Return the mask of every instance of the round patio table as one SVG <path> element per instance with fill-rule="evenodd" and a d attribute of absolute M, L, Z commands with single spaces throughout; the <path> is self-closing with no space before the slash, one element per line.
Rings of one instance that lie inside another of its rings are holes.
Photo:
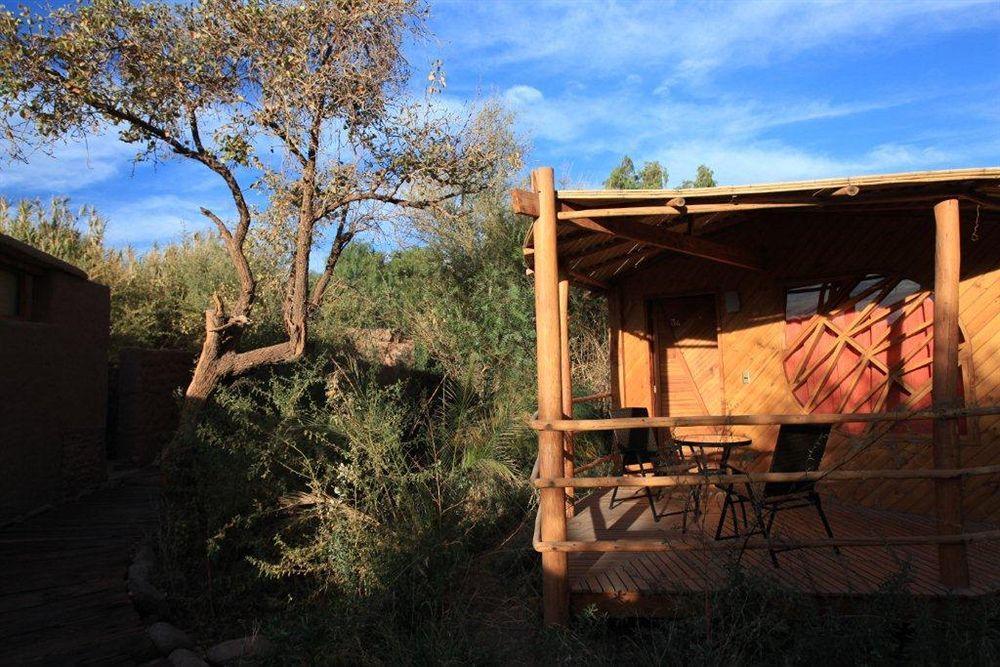
<path fill-rule="evenodd" d="M 715 473 L 725 471 L 728 467 L 728 463 L 732 453 L 736 449 L 747 447 L 751 445 L 753 441 L 750 437 L 738 434 L 693 434 L 673 437 L 674 442 L 679 446 L 689 448 L 701 473 Z M 717 467 L 710 466 L 706 453 L 707 449 L 721 449 Z"/>
<path fill-rule="evenodd" d="M 673 437 L 674 443 L 680 448 L 687 447 L 691 453 L 699 474 L 724 474 L 730 471 L 729 460 L 734 450 L 750 446 L 753 442 L 750 437 L 738 434 L 693 434 Z M 695 506 L 695 517 L 700 516 L 702 511 L 704 487 L 700 485 L 692 487 L 691 496 Z M 712 465 L 706 452 L 708 449 L 721 450 L 716 464 Z M 733 493 L 734 484 L 714 485 L 725 493 L 727 498 Z M 738 528 L 735 507 L 732 507 L 735 530 L 738 532 Z M 745 508 L 741 505 L 745 526 L 748 522 L 745 513 Z M 719 539 L 719 531 L 717 530 L 715 539 Z"/>

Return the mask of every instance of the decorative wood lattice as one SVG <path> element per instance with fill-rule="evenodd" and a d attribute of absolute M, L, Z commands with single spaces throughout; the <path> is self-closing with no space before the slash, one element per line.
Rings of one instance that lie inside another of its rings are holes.
<path fill-rule="evenodd" d="M 923 409 L 931 405 L 931 375 L 933 355 L 933 300 L 931 293 L 912 281 L 893 276 L 869 275 L 793 288 L 788 291 L 786 306 L 786 346 L 784 368 L 794 396 L 807 412 L 876 412 L 896 408 Z M 913 424 L 902 428 L 911 432 L 929 430 L 929 424 Z M 865 427 L 857 424 L 846 430 L 859 433 Z"/>

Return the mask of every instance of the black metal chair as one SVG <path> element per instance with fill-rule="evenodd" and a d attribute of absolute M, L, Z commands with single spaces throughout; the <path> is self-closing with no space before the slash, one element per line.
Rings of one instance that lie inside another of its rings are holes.
<path fill-rule="evenodd" d="M 753 484 L 745 484 L 746 494 L 739 493 L 734 484 L 727 491 L 716 535 L 718 539 L 726 519 L 726 511 L 738 504 L 750 503 L 758 524 L 755 530 L 748 532 L 745 537 L 760 533 L 769 540 L 777 513 L 782 511 L 807 507 L 814 507 L 829 538 L 833 538 L 832 529 L 822 506 L 821 498 L 815 489 L 817 481 L 797 481 L 793 482 L 767 482 L 755 489 Z M 819 469 L 831 431 L 831 425 L 781 425 L 769 472 L 814 472 Z M 769 552 L 774 565 L 778 566 L 777 554 L 781 549 L 770 548 Z M 743 474 L 742 470 L 729 466 L 732 473 Z M 834 551 L 839 554 L 839 549 L 834 546 Z"/>
<path fill-rule="evenodd" d="M 618 477 L 637 473 L 642 476 L 655 475 L 659 457 L 651 428 L 641 428 L 637 429 L 615 429 L 612 433 L 612 452 L 618 459 Z M 643 407 L 629 407 L 612 410 L 612 419 L 648 417 L 648 410 Z M 646 497 L 655 521 L 659 520 L 655 505 L 654 495 L 650 487 L 642 487 L 630 499 Z M 620 487 L 615 486 L 609 503 L 611 508 L 615 507 L 619 491 Z"/>
<path fill-rule="evenodd" d="M 651 476 L 661 473 L 686 471 L 692 466 L 684 463 L 679 447 L 675 446 L 671 440 L 662 447 L 658 447 L 653 428 L 640 428 L 636 429 L 617 429 L 612 431 L 611 452 L 618 460 L 618 476 L 632 475 Z M 642 487 L 629 498 L 618 500 L 620 487 L 614 487 L 609 506 L 613 509 L 619 502 L 645 497 L 649 504 L 654 520 L 658 522 L 664 516 L 683 514 L 686 531 L 687 515 L 692 498 L 690 493 L 682 510 L 671 512 L 657 513 L 655 502 L 660 496 L 659 492 L 654 493 L 650 487 Z M 641 418 L 648 417 L 648 410 L 643 407 L 629 407 L 612 410 L 612 418 Z"/>

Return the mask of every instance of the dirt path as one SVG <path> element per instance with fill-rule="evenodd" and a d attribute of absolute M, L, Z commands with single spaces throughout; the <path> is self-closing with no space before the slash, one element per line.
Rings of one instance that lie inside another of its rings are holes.
<path fill-rule="evenodd" d="M 155 529 L 159 494 L 157 470 L 147 469 L 125 474 L 116 484 L 16 525 L 0 529 L 0 665 L 42 662 L 49 664 L 131 664 L 156 656 L 126 591 L 126 571 L 140 539 Z"/>

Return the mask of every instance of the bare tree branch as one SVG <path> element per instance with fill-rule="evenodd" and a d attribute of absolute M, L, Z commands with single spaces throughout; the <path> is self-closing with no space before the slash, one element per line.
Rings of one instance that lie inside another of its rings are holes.
<path fill-rule="evenodd" d="M 310 302 L 310 311 L 315 310 L 321 304 L 333 275 L 337 263 L 344 249 L 353 238 L 355 234 L 353 226 L 347 228 L 348 207 L 344 207 L 341 212 L 336 234 L 326 261 L 324 271 L 314 285 Z"/>

